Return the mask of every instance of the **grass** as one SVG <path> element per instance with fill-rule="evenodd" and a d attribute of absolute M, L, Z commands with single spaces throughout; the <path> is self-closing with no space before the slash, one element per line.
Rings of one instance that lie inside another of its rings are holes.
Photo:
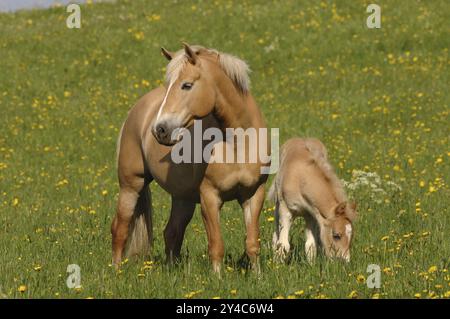
<path fill-rule="evenodd" d="M 0 296 L 7 298 L 193 298 L 267 298 L 284 297 L 307 298 L 430 298 L 450 296 L 449 189 L 449 105 L 449 70 L 450 12 L 447 1 L 382 1 L 382 29 L 369 29 L 365 26 L 367 1 L 346 1 L 336 5 L 331 1 L 186 1 L 182 2 L 133 0 L 81 6 L 82 29 L 67 29 L 65 7 L 0 15 L 0 288 Z M 290 263 L 276 264 L 269 246 L 273 229 L 271 206 L 268 202 L 261 217 L 262 278 L 242 269 L 238 260 L 244 251 L 243 215 L 236 203 L 226 203 L 221 215 L 226 254 L 223 278 L 219 280 L 211 272 L 206 250 L 206 236 L 198 209 L 186 233 L 181 264 L 171 267 L 165 265 L 162 231 L 168 218 L 169 196 L 156 185 L 152 185 L 155 225 L 155 246 L 150 257 L 127 261 L 118 273 L 110 265 L 110 223 L 114 213 L 118 190 L 115 166 L 115 141 L 128 109 L 146 92 L 162 83 L 166 62 L 159 52 L 160 45 L 172 50 L 180 49 L 182 40 L 232 53 L 247 60 L 252 69 L 252 90 L 271 127 L 279 127 L 282 141 L 293 136 L 314 136 L 324 140 L 339 176 L 350 183 L 350 193 L 359 205 L 360 217 L 356 224 L 351 263 L 330 262 L 321 257 L 313 266 L 305 263 L 302 221 L 296 221 L 291 237 L 294 249 Z M 368 264 L 378 264 L 381 270 L 381 288 L 369 289 L 365 283 Z M 81 289 L 69 289 L 66 285 L 68 264 L 78 264 L 81 269 Z M 372 182 L 385 191 L 377 193 L 364 182 L 371 176 L 357 176 L 357 171 L 379 174 L 380 180 Z M 401 190 L 391 187 L 389 181 L 400 186 Z"/>

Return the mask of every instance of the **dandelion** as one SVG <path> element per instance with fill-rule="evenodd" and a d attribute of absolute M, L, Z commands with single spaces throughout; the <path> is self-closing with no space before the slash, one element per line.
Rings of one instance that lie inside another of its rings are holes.
<path fill-rule="evenodd" d="M 25 285 L 21 285 L 18 287 L 18 291 L 21 293 L 23 293 L 27 290 L 27 286 Z"/>
<path fill-rule="evenodd" d="M 356 299 L 358 296 L 358 294 L 356 290 L 353 290 L 353 292 L 352 290 L 348 296 L 349 298 Z"/>
<path fill-rule="evenodd" d="M 236 295 L 237 294 L 237 290 L 236 289 L 232 289 L 230 292 L 231 295 Z"/>
<path fill-rule="evenodd" d="M 414 296 L 415 298 L 420 299 L 421 297 L 421 293 L 415 293 Z"/>
<path fill-rule="evenodd" d="M 364 283 L 366 279 L 365 279 L 364 275 L 360 275 L 362 274 L 358 275 L 356 279 L 358 283 Z"/>
<path fill-rule="evenodd" d="M 294 294 L 297 296 L 302 296 L 304 294 L 304 290 L 298 290 L 300 291 L 296 291 Z"/>
<path fill-rule="evenodd" d="M 271 216 L 267 218 L 268 223 L 269 222 L 273 222 L 274 221 L 274 217 Z"/>
<path fill-rule="evenodd" d="M 12 206 L 15 207 L 19 204 L 19 199 L 18 198 L 14 198 L 12 202 Z"/>
<path fill-rule="evenodd" d="M 385 267 L 383 270 L 384 273 L 388 275 L 392 274 L 392 269 L 389 267 Z"/>
<path fill-rule="evenodd" d="M 103 195 L 101 196 L 105 196 L 109 193 L 108 192 L 107 190 L 102 190 L 101 194 Z"/>
<path fill-rule="evenodd" d="M 201 290 L 196 290 L 198 291 L 193 291 L 188 293 L 184 295 L 185 298 L 190 299 L 199 294 L 203 291 Z"/>
<path fill-rule="evenodd" d="M 434 273 L 438 270 L 437 266 L 432 266 L 428 269 L 428 273 Z"/>
<path fill-rule="evenodd" d="M 144 38 L 144 33 L 141 31 L 137 31 L 139 32 L 135 32 L 133 36 L 134 36 L 134 38 L 138 41 L 142 41 Z"/>

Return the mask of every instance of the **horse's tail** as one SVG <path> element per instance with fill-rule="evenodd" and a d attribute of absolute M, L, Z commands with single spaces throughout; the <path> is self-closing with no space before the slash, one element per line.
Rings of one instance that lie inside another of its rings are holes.
<path fill-rule="evenodd" d="M 129 228 L 129 234 L 126 246 L 125 247 L 124 255 L 128 257 L 136 255 L 144 255 L 149 253 L 150 251 L 153 239 L 152 211 L 151 194 L 149 187 L 146 186 L 140 193 Z"/>
<path fill-rule="evenodd" d="M 277 182 L 276 177 L 275 177 L 269 189 L 268 194 L 268 198 L 271 202 L 275 203 L 276 202 L 278 197 L 277 190 Z"/>

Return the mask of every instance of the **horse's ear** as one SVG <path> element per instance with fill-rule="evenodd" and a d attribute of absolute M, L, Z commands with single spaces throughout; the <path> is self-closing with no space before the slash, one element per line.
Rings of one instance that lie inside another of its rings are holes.
<path fill-rule="evenodd" d="M 195 53 L 192 49 L 186 42 L 182 42 L 185 51 L 186 57 L 187 55 L 188 60 L 191 64 L 195 65 L 197 60 L 197 57 Z"/>
<path fill-rule="evenodd" d="M 336 217 L 343 216 L 346 212 L 346 207 L 347 203 L 346 202 L 342 202 L 338 204 L 335 209 L 335 215 Z"/>
<path fill-rule="evenodd" d="M 347 217 L 352 221 L 353 221 L 358 217 L 358 213 L 356 209 L 357 209 L 357 204 L 355 202 L 351 202 L 350 205 L 350 210 L 347 211 Z"/>
<path fill-rule="evenodd" d="M 169 61 L 172 60 L 174 54 L 163 47 L 161 47 L 161 51 L 162 53 Z"/>

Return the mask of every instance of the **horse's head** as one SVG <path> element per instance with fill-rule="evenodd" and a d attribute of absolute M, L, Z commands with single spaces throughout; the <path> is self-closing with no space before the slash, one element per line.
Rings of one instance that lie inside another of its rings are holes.
<path fill-rule="evenodd" d="M 321 231 L 321 237 L 322 245 L 326 255 L 331 258 L 338 257 L 350 262 L 350 249 L 352 240 L 354 236 L 352 221 L 357 217 L 356 204 L 354 203 L 341 202 L 335 209 L 333 218 L 327 219 Z"/>
<path fill-rule="evenodd" d="M 207 49 L 200 46 L 193 46 L 183 43 L 184 49 L 173 54 L 162 47 L 162 54 L 170 61 L 167 67 L 166 84 L 166 92 L 152 127 L 152 133 L 160 144 L 172 145 L 179 141 L 183 128 L 189 127 L 195 119 L 200 119 L 212 113 L 216 104 L 216 98 L 221 94 L 217 91 L 219 83 L 229 95 L 234 89 L 246 93 L 249 85 L 248 68 L 246 63 L 234 56 L 211 49 Z"/>
<path fill-rule="evenodd" d="M 215 90 L 209 72 L 205 72 L 206 62 L 200 60 L 199 55 L 202 50 L 195 46 L 191 47 L 184 43 L 184 51 L 172 53 L 162 48 L 163 55 L 170 61 L 168 66 L 167 79 L 167 89 L 152 129 L 153 134 L 159 143 L 166 145 L 173 145 L 178 141 L 181 135 L 181 130 L 191 125 L 195 119 L 199 119 L 206 116 L 212 112 L 215 104 Z"/>

